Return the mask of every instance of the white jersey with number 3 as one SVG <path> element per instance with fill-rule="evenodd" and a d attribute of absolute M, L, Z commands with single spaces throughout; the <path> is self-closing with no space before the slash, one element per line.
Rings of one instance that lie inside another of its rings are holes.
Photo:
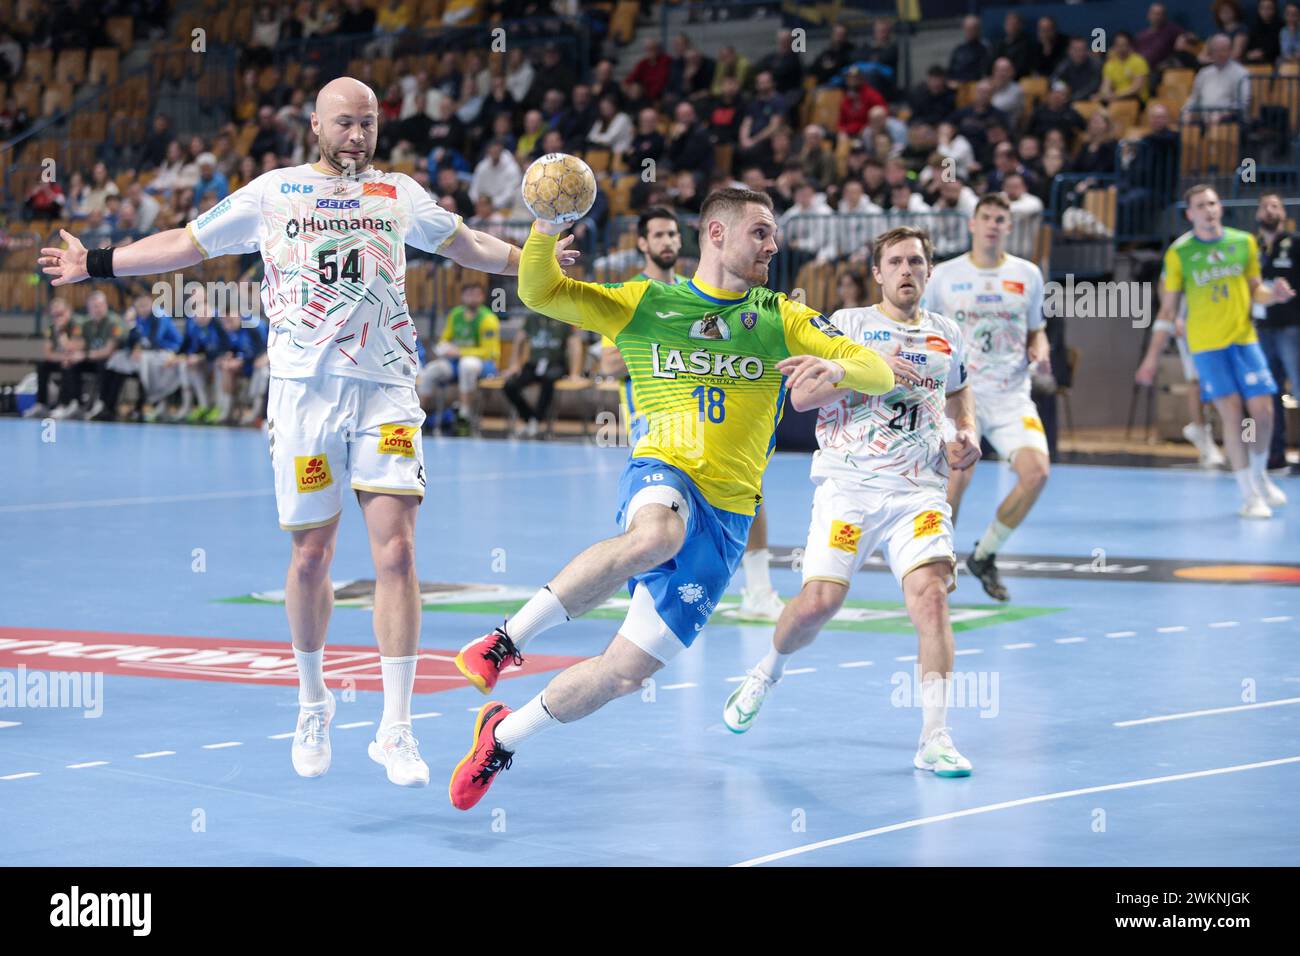
<path fill-rule="evenodd" d="M 275 377 L 297 379 L 328 373 L 394 384 L 413 384 L 418 371 L 417 334 L 405 295 L 406 245 L 437 253 L 456 234 L 461 218 L 444 209 L 410 176 L 369 169 L 353 177 L 337 176 L 310 164 L 264 173 L 188 224 L 187 231 L 205 257 L 260 251 L 265 268 L 261 292 L 262 311 L 270 326 L 268 353 L 271 372 Z"/>
<path fill-rule="evenodd" d="M 821 409 L 816 428 L 819 450 L 813 455 L 812 477 L 829 477 L 881 489 L 914 491 L 945 488 L 949 472 L 943 445 L 946 398 L 967 385 L 962 333 L 953 321 L 931 311 L 919 310 L 917 324 L 900 323 L 876 306 L 838 310 L 828 320 L 852 340 L 885 355 L 899 355 L 915 364 L 923 381 L 916 387 L 901 384 L 884 395 L 872 396 L 850 391 L 841 401 Z"/>
<path fill-rule="evenodd" d="M 1028 334 L 1044 327 L 1043 309 L 1044 285 L 1040 268 L 1027 260 L 1007 254 L 1000 265 L 989 269 L 977 268 L 967 253 L 935 266 L 923 296 L 922 305 L 949 317 L 959 325 L 965 339 L 968 370 L 976 395 L 992 399 L 1009 392 L 1028 396 L 1030 388 L 1027 349 Z"/>

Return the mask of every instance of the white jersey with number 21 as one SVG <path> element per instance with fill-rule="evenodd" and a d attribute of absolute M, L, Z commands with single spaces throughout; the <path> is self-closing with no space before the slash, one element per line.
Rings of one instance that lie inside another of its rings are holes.
<path fill-rule="evenodd" d="M 261 293 L 262 311 L 270 326 L 268 351 L 271 373 L 278 378 L 301 379 L 327 373 L 385 383 L 413 385 L 418 368 L 417 335 L 405 295 L 406 245 L 437 253 L 456 233 L 462 220 L 444 209 L 410 176 L 369 169 L 353 178 L 326 173 L 311 164 L 263 173 L 187 225 L 188 232 L 205 257 L 260 251 L 265 267 Z"/>

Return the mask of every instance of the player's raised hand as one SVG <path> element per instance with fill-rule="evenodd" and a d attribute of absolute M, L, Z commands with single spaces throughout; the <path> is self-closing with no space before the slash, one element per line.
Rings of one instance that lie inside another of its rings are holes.
<path fill-rule="evenodd" d="M 67 244 L 67 248 L 46 247 L 41 249 L 41 254 L 38 260 L 43 272 L 54 277 L 52 285 L 57 286 L 71 284 L 89 278 L 86 266 L 87 251 L 81 241 L 62 228 L 59 233 Z"/>
<path fill-rule="evenodd" d="M 581 254 L 580 250 L 570 248 L 575 240 L 574 236 L 571 234 L 558 240 L 556 244 L 556 256 L 557 260 L 562 267 L 572 265 L 577 261 Z"/>
<path fill-rule="evenodd" d="M 884 360 L 894 372 L 896 382 L 913 387 L 918 386 L 922 380 L 922 376 L 917 366 L 900 355 L 901 347 L 897 347 L 892 355 L 881 355 Z"/>
<path fill-rule="evenodd" d="M 964 470 L 971 467 L 979 460 L 982 455 L 979 441 L 973 432 L 968 429 L 962 429 L 957 432 L 954 440 L 945 442 L 945 450 L 950 467 L 957 470 Z"/>
<path fill-rule="evenodd" d="M 804 354 L 789 357 L 777 363 L 775 367 L 787 377 L 787 386 L 791 392 L 801 385 L 808 389 L 814 389 L 824 384 L 834 385 L 844 377 L 844 368 L 837 363 L 817 356 Z"/>

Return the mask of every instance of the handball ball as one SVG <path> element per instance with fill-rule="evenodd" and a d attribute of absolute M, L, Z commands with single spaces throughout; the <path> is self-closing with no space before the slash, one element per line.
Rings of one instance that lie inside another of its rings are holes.
<path fill-rule="evenodd" d="M 572 223 L 584 217 L 594 204 L 597 186 L 595 177 L 590 167 L 579 157 L 562 153 L 549 153 L 534 161 L 526 170 L 521 187 L 525 205 L 536 218 L 554 224 Z"/>

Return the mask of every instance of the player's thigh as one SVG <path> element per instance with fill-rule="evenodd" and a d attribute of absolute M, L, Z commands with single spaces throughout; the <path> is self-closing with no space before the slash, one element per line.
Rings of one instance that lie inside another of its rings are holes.
<path fill-rule="evenodd" d="M 1269 366 L 1268 359 L 1258 342 L 1231 346 L 1228 351 L 1233 365 L 1234 375 L 1240 392 L 1247 401 L 1261 396 L 1271 402 L 1271 398 L 1278 390 L 1277 382 Z"/>
<path fill-rule="evenodd" d="M 1212 350 L 1192 353 L 1192 358 L 1200 385 L 1201 398 L 1203 402 L 1213 402 L 1217 405 L 1220 400 L 1239 393 L 1236 371 L 1229 348 Z"/>
<path fill-rule="evenodd" d="M 291 566 L 296 573 L 310 575 L 311 573 L 322 574 L 327 573 L 335 551 L 339 523 L 337 515 L 323 526 L 312 527 L 293 531 L 291 537 Z"/>
<path fill-rule="evenodd" d="M 646 650 L 620 632 L 615 635 L 600 657 L 600 667 L 603 673 L 610 677 L 633 687 L 651 676 L 664 666 L 665 661 Z"/>
<path fill-rule="evenodd" d="M 852 578 L 877 546 L 882 530 L 878 519 L 885 493 L 856 488 L 832 478 L 821 480 L 815 490 L 808 534 L 802 558 L 803 582 L 825 581 L 848 586 Z"/>
<path fill-rule="evenodd" d="M 956 558 L 953 546 L 953 531 L 950 508 L 945 498 L 937 492 L 918 492 L 899 496 L 891 503 L 887 531 L 882 549 L 892 572 L 906 595 L 906 581 L 918 569 L 933 564 L 938 566 L 946 581 L 948 592 L 956 588 Z"/>
<path fill-rule="evenodd" d="M 355 423 L 351 438 L 351 486 L 355 491 L 404 496 L 422 500 L 425 488 L 424 462 L 421 427 L 425 417 L 414 388 L 409 385 L 388 384 L 356 380 L 350 384 L 357 394 Z"/>
<path fill-rule="evenodd" d="M 415 530 L 420 500 L 417 496 L 357 491 L 357 496 L 366 526 L 372 549 L 379 549 L 392 544 L 414 545 Z"/>
<path fill-rule="evenodd" d="M 304 531 L 334 523 L 341 511 L 343 491 L 348 481 L 349 460 L 337 377 L 322 376 L 310 379 L 272 378 L 269 389 L 267 423 L 279 521 L 283 530 Z"/>
<path fill-rule="evenodd" d="M 998 396 L 987 401 L 985 410 L 981 414 L 981 433 L 1002 459 L 1012 461 L 1022 448 L 1038 449 L 1045 457 L 1049 452 L 1044 427 L 1032 400 L 1027 394 L 1016 393 Z"/>

